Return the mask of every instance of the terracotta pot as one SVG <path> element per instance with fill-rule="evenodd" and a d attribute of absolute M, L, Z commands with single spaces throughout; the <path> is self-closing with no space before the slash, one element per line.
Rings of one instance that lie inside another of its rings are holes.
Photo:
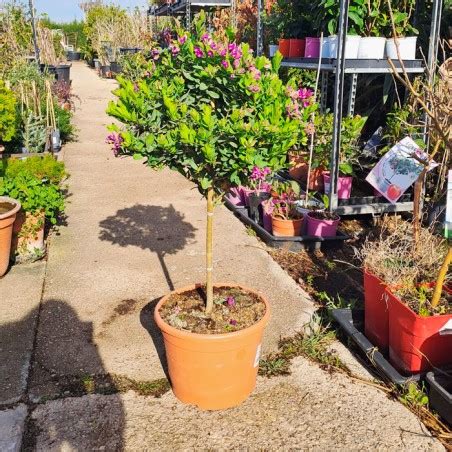
<path fill-rule="evenodd" d="M 243 330 L 221 334 L 199 334 L 177 329 L 169 325 L 161 318 L 159 310 L 172 294 L 194 290 L 201 285 L 191 285 L 177 290 L 166 296 L 157 304 L 154 314 L 154 318 L 163 335 L 170 378 L 173 392 L 176 397 L 184 403 L 193 404 L 204 410 L 216 410 L 229 408 L 241 404 L 254 390 L 258 368 L 263 332 L 270 319 L 270 308 L 266 299 L 260 294 L 248 288 L 232 284 L 215 284 L 215 287 L 224 287 L 239 288 L 258 295 L 266 306 L 266 312 L 263 318 L 253 325 Z"/>
<path fill-rule="evenodd" d="M 13 234 L 11 250 L 11 256 L 17 254 L 20 256 L 27 256 L 35 254 L 37 250 L 40 252 L 44 252 L 45 247 L 44 240 L 45 218 L 44 212 L 40 213 L 34 215 L 28 212 L 20 210 L 17 215 L 13 227 Z"/>
<path fill-rule="evenodd" d="M 290 51 L 290 40 L 288 39 L 280 39 L 279 42 L 279 51 L 285 58 L 289 57 Z"/>
<path fill-rule="evenodd" d="M 292 178 L 302 183 L 306 184 L 308 171 L 308 167 L 307 158 L 306 154 L 302 153 L 301 154 L 289 153 L 289 173 Z M 320 167 L 311 169 L 309 185 L 309 190 L 318 191 L 323 191 L 324 187 L 323 173 L 325 172 L 325 168 L 321 166 Z M 301 187 L 304 189 L 306 187 Z"/>
<path fill-rule="evenodd" d="M 300 236 L 303 223 L 303 218 L 291 220 L 286 220 L 278 218 L 272 217 L 272 227 L 273 235 L 276 236 L 289 237 Z"/>
<path fill-rule="evenodd" d="M 8 269 L 10 254 L 13 227 L 17 212 L 21 209 L 21 205 L 17 200 L 7 197 L 0 196 L 0 277 L 4 275 Z"/>

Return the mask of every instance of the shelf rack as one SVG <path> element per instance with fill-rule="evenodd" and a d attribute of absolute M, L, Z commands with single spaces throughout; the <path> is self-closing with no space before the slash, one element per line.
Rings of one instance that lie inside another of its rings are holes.
<path fill-rule="evenodd" d="M 340 0 L 339 9 L 338 36 L 338 42 L 336 58 L 323 60 L 320 66 L 321 76 L 321 96 L 320 105 L 325 110 L 329 73 L 334 75 L 333 137 L 330 168 L 331 184 L 329 210 L 340 215 L 353 215 L 370 214 L 377 215 L 390 212 L 413 211 L 413 202 L 400 202 L 395 204 L 385 203 L 356 204 L 352 203 L 346 206 L 338 204 L 337 183 L 339 175 L 339 154 L 341 142 L 341 129 L 344 101 L 345 74 L 351 74 L 350 91 L 348 102 L 347 115 L 353 115 L 354 111 L 358 74 L 391 74 L 392 70 L 387 60 L 362 60 L 345 58 L 345 49 L 348 26 L 348 19 L 350 0 Z M 429 51 L 427 61 L 427 66 L 429 70 L 429 75 L 433 74 L 437 56 L 443 0 L 433 0 L 430 34 Z M 311 70 L 318 70 L 319 59 L 292 58 L 283 60 L 282 66 Z M 420 74 L 425 71 L 421 59 L 411 61 L 404 61 L 404 65 L 407 72 L 413 74 Z M 400 61 L 393 61 L 397 71 L 402 72 Z"/>
<path fill-rule="evenodd" d="M 162 5 L 151 5 L 148 11 L 148 16 L 156 17 L 167 16 L 185 16 L 185 23 L 188 30 L 191 24 L 192 14 L 196 13 L 202 10 L 207 11 L 205 12 L 213 11 L 219 8 L 229 8 L 233 7 L 233 0 L 179 0 L 174 3 L 166 3 Z"/>

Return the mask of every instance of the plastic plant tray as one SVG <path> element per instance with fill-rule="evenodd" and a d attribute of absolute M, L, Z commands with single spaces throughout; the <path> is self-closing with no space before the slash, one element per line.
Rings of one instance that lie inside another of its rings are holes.
<path fill-rule="evenodd" d="M 450 375 L 445 375 L 440 369 L 427 373 L 427 381 L 429 384 L 429 404 L 451 427 L 452 425 L 452 367 L 444 368 L 444 371 Z"/>
<path fill-rule="evenodd" d="M 225 199 L 225 205 L 245 224 L 253 228 L 259 238 L 260 238 L 268 245 L 275 248 L 283 248 L 292 251 L 298 251 L 304 249 L 312 251 L 322 249 L 322 250 L 339 248 L 343 245 L 344 241 L 350 238 L 349 236 L 342 233 L 338 230 L 336 237 L 324 237 L 326 238 L 303 235 L 305 236 L 287 237 L 277 237 L 270 233 L 259 224 L 249 217 L 248 212 L 246 207 L 238 207 L 231 203 L 229 200 Z"/>
<path fill-rule="evenodd" d="M 413 374 L 406 376 L 399 373 L 396 369 L 377 348 L 367 338 L 362 332 L 364 324 L 364 310 L 338 309 L 331 310 L 332 316 L 346 334 L 358 347 L 366 356 L 373 366 L 388 380 L 397 385 L 402 385 L 412 381 L 419 381 L 423 378 L 424 374 Z"/>

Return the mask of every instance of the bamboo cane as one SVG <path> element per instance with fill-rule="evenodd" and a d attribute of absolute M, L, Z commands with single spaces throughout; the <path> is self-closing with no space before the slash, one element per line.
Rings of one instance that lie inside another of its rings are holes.
<path fill-rule="evenodd" d="M 449 246 L 448 254 L 447 254 L 445 259 L 440 270 L 436 283 L 434 292 L 431 304 L 433 308 L 437 307 L 439 303 L 445 278 L 447 274 L 448 269 L 452 262 L 452 246 Z"/>
<path fill-rule="evenodd" d="M 213 269 L 213 225 L 214 199 L 214 191 L 212 187 L 209 187 L 207 193 L 207 219 L 206 242 L 206 299 L 207 297 L 206 306 L 206 314 L 210 315 L 213 309 L 213 279 L 212 275 Z"/>

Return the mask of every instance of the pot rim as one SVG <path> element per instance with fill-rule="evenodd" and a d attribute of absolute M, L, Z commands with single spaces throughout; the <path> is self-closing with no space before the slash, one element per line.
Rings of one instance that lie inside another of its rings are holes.
<path fill-rule="evenodd" d="M 186 292 L 204 286 L 202 283 L 196 283 L 176 289 L 163 297 L 157 304 L 154 310 L 154 319 L 160 330 L 171 335 L 182 338 L 193 338 L 209 340 L 218 340 L 239 337 L 237 336 L 246 335 L 260 329 L 263 323 L 264 328 L 268 323 L 270 319 L 270 306 L 268 301 L 264 295 L 257 291 L 249 288 L 240 284 L 228 283 L 215 283 L 214 288 L 224 287 L 235 288 L 239 288 L 256 295 L 264 302 L 266 309 L 264 316 L 258 321 L 252 325 L 244 329 L 227 333 L 208 334 L 194 333 L 189 331 L 177 329 L 166 323 L 160 315 L 159 311 L 162 306 L 173 294 Z"/>
<path fill-rule="evenodd" d="M 9 203 L 15 205 L 15 207 L 9 211 L 3 214 L 0 214 L 0 220 L 8 218 L 16 214 L 21 208 L 21 204 L 18 200 L 5 196 L 0 196 L 0 202 L 4 202 Z"/>
<path fill-rule="evenodd" d="M 274 217 L 272 213 L 271 217 L 273 221 L 274 218 L 274 220 L 284 222 L 302 222 L 304 218 L 303 215 L 301 218 L 291 219 L 285 219 Z"/>
<path fill-rule="evenodd" d="M 311 211 L 307 213 L 307 216 L 313 220 L 320 221 L 328 221 L 332 222 L 336 221 L 340 221 L 340 216 L 336 214 L 332 214 L 335 216 L 335 219 L 319 219 L 311 216 L 311 214 L 314 212 L 312 211 Z M 317 211 L 316 212 L 322 213 L 325 211 Z"/>

